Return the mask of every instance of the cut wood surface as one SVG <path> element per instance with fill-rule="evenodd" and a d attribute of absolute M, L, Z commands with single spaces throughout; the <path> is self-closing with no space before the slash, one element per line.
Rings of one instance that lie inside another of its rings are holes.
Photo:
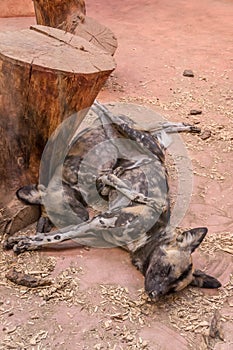
<path fill-rule="evenodd" d="M 31 29 L 14 32 L 8 32 L 0 33 L 0 146 L 1 150 L 0 157 L 0 177 L 1 181 L 0 190 L 0 205 L 11 199 L 10 194 L 22 185 L 37 181 L 41 155 L 48 139 L 62 121 L 71 115 L 87 108 L 92 104 L 98 93 L 115 67 L 114 60 L 110 55 L 91 44 L 84 39 L 51 27 L 36 26 Z M 86 113 L 80 113 L 77 120 L 77 124 L 81 122 Z M 75 125 L 71 125 L 71 130 Z"/>
<path fill-rule="evenodd" d="M 95 19 L 85 16 L 86 13 L 84 1 L 72 0 L 68 1 L 56 0 L 34 0 L 35 11 L 37 24 L 61 29 L 65 31 L 82 37 L 93 44 L 112 55 L 115 53 L 117 46 L 117 40 L 113 32 L 108 28 L 95 20 Z"/>
<path fill-rule="evenodd" d="M 90 17 L 86 16 L 84 21 L 83 22 L 79 22 L 73 32 L 73 34 L 77 35 L 84 38 L 85 39 L 100 48 L 108 52 L 113 56 L 117 48 L 117 41 L 116 37 L 112 31 L 94 19 Z"/>

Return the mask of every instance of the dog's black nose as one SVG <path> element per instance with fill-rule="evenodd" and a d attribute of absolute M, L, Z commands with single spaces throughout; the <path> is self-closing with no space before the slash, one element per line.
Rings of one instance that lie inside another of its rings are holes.
<path fill-rule="evenodd" d="M 149 297 L 154 300 L 157 300 L 159 297 L 160 295 L 161 297 L 162 293 L 157 291 L 152 291 L 148 293 Z"/>

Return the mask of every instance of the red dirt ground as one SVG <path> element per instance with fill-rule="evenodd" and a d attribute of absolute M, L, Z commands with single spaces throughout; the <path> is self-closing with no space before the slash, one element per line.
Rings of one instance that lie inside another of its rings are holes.
<path fill-rule="evenodd" d="M 197 349 L 231 350 L 233 342 L 233 309 L 232 262 L 233 244 L 232 240 L 233 222 L 232 180 L 233 140 L 233 72 L 233 2 L 229 0 L 176 1 L 162 0 L 133 1 L 129 0 L 112 2 L 87 0 L 87 13 L 113 30 L 118 39 L 119 46 L 115 56 L 118 67 L 98 97 L 101 102 L 119 101 L 142 104 L 164 115 L 168 120 L 200 123 L 201 129 L 211 131 L 211 137 L 205 140 L 193 135 L 185 135 L 184 139 L 193 163 L 195 177 L 191 202 L 181 227 L 205 226 L 209 227 L 209 236 L 194 257 L 197 265 L 220 279 L 223 285 L 220 291 L 189 289 L 173 297 L 166 298 L 157 305 L 149 304 L 138 290 L 143 288 L 143 278 L 130 263 L 127 253 L 118 249 L 107 250 L 75 248 L 71 250 L 49 251 L 39 254 L 35 253 L 14 257 L 8 253 L 2 253 L 2 270 L 11 263 L 26 266 L 29 271 L 35 270 L 38 263 L 44 274 L 49 274 L 49 265 L 59 288 L 46 287 L 34 292 L 7 283 L 3 277 L 1 284 L 0 307 L 1 324 L 0 329 L 1 349 L 128 349 Z M 1 18 L 0 30 L 15 30 L 27 27 L 35 22 L 35 18 Z M 220 335 L 213 338 L 208 337 L 212 316 L 218 317 L 214 310 L 219 310 L 221 318 Z M 193 69 L 194 78 L 183 77 L 184 69 Z M 203 114 L 196 116 L 188 115 L 191 109 L 201 109 Z"/>

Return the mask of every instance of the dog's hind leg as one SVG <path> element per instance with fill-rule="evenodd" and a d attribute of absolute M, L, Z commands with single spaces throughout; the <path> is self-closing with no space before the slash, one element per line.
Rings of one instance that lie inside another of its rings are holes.
<path fill-rule="evenodd" d="M 141 130 L 139 126 L 133 125 L 133 121 L 126 121 L 124 116 L 119 115 L 115 116 L 104 106 L 95 101 L 92 107 L 97 114 L 103 124 L 106 123 L 112 123 L 118 132 L 126 139 L 134 141 L 134 147 L 139 147 L 144 155 L 148 155 L 148 151 L 155 155 L 162 161 L 164 161 L 164 151 L 156 138 L 151 135 L 148 131 Z"/>
<path fill-rule="evenodd" d="M 159 132 L 164 131 L 167 133 L 188 132 L 195 133 L 200 133 L 201 129 L 198 127 L 187 123 L 177 122 L 156 122 L 154 125 L 149 123 L 148 127 L 141 127 L 138 125 L 133 125 L 134 121 L 128 120 L 131 122 L 130 129 L 139 131 L 144 132 L 146 131 L 156 135 Z M 126 123 L 125 116 L 119 115 L 113 115 L 107 108 L 107 107 L 101 104 L 97 101 L 95 101 L 92 107 L 93 109 L 98 115 L 103 123 L 115 123 L 122 126 Z"/>
<path fill-rule="evenodd" d="M 200 133 L 201 131 L 201 129 L 199 127 L 185 123 L 171 122 L 164 122 L 166 123 L 156 124 L 154 128 L 152 127 L 148 130 L 151 134 L 155 135 L 163 130 L 164 131 L 167 133 L 189 132 L 192 133 Z"/>
<path fill-rule="evenodd" d="M 89 215 L 85 204 L 82 200 L 80 191 L 75 189 L 67 184 L 62 182 L 58 187 L 55 175 L 51 180 L 47 188 L 41 184 L 25 186 L 21 188 L 17 191 L 17 197 L 28 204 L 36 205 L 40 205 L 41 209 L 41 215 L 37 223 L 37 227 L 36 229 L 37 233 L 46 233 L 50 231 L 54 225 L 58 227 L 65 227 L 74 224 L 78 224 L 89 219 Z"/>
<path fill-rule="evenodd" d="M 141 238 L 141 235 L 145 235 L 148 230 L 152 227 L 158 218 L 158 213 L 150 207 L 143 205 L 138 205 L 114 210 L 100 214 L 84 223 L 67 227 L 56 231 L 46 235 L 38 234 L 31 237 L 16 237 L 8 238 L 4 245 L 6 249 L 13 249 L 17 254 L 28 250 L 34 250 L 67 240 L 74 240 L 79 244 L 100 247 L 104 247 L 123 246 Z"/>
<path fill-rule="evenodd" d="M 151 128 L 150 133 L 157 139 L 159 143 L 165 150 L 169 147 L 172 142 L 172 138 L 168 135 L 184 132 L 193 133 L 200 133 L 201 129 L 198 127 L 188 124 L 184 123 L 180 123 L 166 122 L 167 123 L 162 123 L 156 127 L 155 128 Z"/>
<path fill-rule="evenodd" d="M 27 204 L 41 206 L 41 215 L 37 223 L 37 227 L 36 228 L 37 232 L 42 233 L 49 232 L 52 228 L 54 226 L 52 222 L 50 220 L 44 209 L 43 204 L 43 197 L 46 196 L 46 187 L 40 184 L 41 185 L 35 185 L 34 184 L 30 185 L 24 186 L 18 189 L 16 193 L 17 198 Z"/>

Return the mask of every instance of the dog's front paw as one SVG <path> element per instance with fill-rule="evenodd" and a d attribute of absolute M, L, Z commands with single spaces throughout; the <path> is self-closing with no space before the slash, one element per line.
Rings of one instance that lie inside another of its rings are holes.
<path fill-rule="evenodd" d="M 14 246 L 20 242 L 20 240 L 21 240 L 26 237 L 24 237 L 20 236 L 22 237 L 11 237 L 7 239 L 3 242 L 3 247 L 6 251 L 7 250 L 13 249 Z"/>
<path fill-rule="evenodd" d="M 26 251 L 38 249 L 38 248 L 34 243 L 33 245 L 33 240 L 29 237 L 22 237 L 13 247 L 13 251 L 17 254 L 18 254 L 22 253 Z"/>
<path fill-rule="evenodd" d="M 11 237 L 6 240 L 3 244 L 4 249 L 8 250 L 13 249 L 14 252 L 18 254 L 23 252 L 25 251 L 38 249 L 37 245 L 36 247 L 36 243 L 33 238 L 22 236 L 18 236 L 20 237 Z"/>

